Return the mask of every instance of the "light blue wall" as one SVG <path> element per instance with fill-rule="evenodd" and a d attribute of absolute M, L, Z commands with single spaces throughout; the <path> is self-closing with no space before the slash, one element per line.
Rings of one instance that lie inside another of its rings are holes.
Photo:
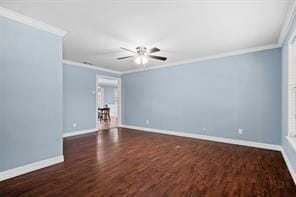
<path fill-rule="evenodd" d="M 280 144 L 281 128 L 281 49 L 273 49 L 264 51 L 229 57 L 183 65 L 127 74 L 122 75 L 123 93 L 123 124 L 144 127 L 202 134 L 221 137 L 240 139 L 273 144 Z M 244 128 L 244 135 L 239 135 L 237 131 L 238 128 Z M 146 120 L 150 120 L 150 124 L 146 126 Z M 201 128 L 206 128 L 208 132 L 203 132 Z"/>
<path fill-rule="evenodd" d="M 107 104 L 114 104 L 114 87 L 112 86 L 102 86 L 104 89 L 104 105 Z"/>
<path fill-rule="evenodd" d="M 282 133 L 281 140 L 282 146 L 292 165 L 295 171 L 296 171 L 296 152 L 289 143 L 286 138 L 288 134 L 288 40 L 290 39 L 291 33 L 295 30 L 296 26 L 296 21 L 294 18 L 294 20 L 288 35 L 282 48 Z"/>
<path fill-rule="evenodd" d="M 3 74 L 4 66 L 3 47 L 3 46 L 4 45 L 0 44 L 0 136 L 3 136 L 4 134 L 4 120 L 3 122 L 4 116 L 4 105 L 3 101 L 4 97 L 3 98 L 4 92 L 4 78 Z M 0 160 L 2 157 L 3 154 L 4 156 L 4 145 L 0 139 Z M 4 26 L 0 25 L 0 43 L 4 43 L 3 42 L 3 37 L 2 30 L 3 32 L 3 27 Z M 3 18 L 1 16 L 0 18 L 0 24 L 4 23 L 3 22 Z M 1 168 L 0 166 L 0 170 L 1 172 Z"/>
<path fill-rule="evenodd" d="M 62 63 L 62 38 L 56 36 L 51 34 L 10 20 L 5 18 L 1 18 L 1 25 L 2 33 L 0 45 L 2 49 L 1 56 L 1 82 L 2 86 L 1 93 L 2 104 L 1 109 L 3 117 L 0 136 L 1 151 L 0 160 L 0 171 L 6 170 L 46 159 L 53 157 L 59 156 L 63 154 L 62 143 Z"/>
<path fill-rule="evenodd" d="M 93 93 L 96 89 L 96 75 L 102 75 L 114 77 L 120 77 L 120 75 L 100 71 L 92 69 L 79 67 L 71 65 L 64 64 L 63 69 L 64 91 L 63 112 L 64 132 L 70 132 L 79 130 L 83 130 L 96 128 L 96 98 Z M 73 123 L 77 123 L 77 127 L 73 127 Z"/>

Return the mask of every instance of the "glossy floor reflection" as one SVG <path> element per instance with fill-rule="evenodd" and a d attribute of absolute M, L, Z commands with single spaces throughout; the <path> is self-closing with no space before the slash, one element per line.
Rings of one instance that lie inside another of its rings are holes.
<path fill-rule="evenodd" d="M 103 120 L 99 121 L 98 119 L 98 126 L 99 130 L 104 130 L 113 128 L 118 127 L 119 123 L 118 122 L 118 117 L 112 117 L 111 115 L 111 120 Z"/>
<path fill-rule="evenodd" d="M 64 139 L 64 150 L 65 162 L 60 164 L 17 177 L 0 183 L 0 196 L 125 196 L 248 196 L 296 196 L 296 188 L 280 153 L 280 152 L 206 141 L 131 130 L 114 128 L 112 129 L 89 134 L 71 137 Z"/>

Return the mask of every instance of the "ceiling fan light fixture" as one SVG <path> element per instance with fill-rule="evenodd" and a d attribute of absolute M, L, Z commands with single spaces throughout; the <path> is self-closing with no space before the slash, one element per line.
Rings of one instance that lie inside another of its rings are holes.
<path fill-rule="evenodd" d="M 135 63 L 139 65 L 144 65 L 148 63 L 148 59 L 153 59 L 161 61 L 166 61 L 167 59 L 167 57 L 159 56 L 155 55 L 151 55 L 153 54 L 160 51 L 160 49 L 156 47 L 150 48 L 152 49 L 147 50 L 147 48 L 143 46 L 138 46 L 135 51 L 133 50 L 128 49 L 123 47 L 119 47 L 122 49 L 129 52 L 134 54 L 135 55 L 131 55 L 117 58 L 119 60 L 121 60 L 129 58 L 134 58 Z"/>
<path fill-rule="evenodd" d="M 135 58 L 135 63 L 140 65 L 141 63 L 143 65 L 148 63 L 148 58 L 144 55 L 140 55 Z"/>

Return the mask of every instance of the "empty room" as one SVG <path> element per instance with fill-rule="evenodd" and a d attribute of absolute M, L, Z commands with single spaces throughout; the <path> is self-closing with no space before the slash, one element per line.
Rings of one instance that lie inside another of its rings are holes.
<path fill-rule="evenodd" d="M 296 0 L 98 0 L 0 0 L 0 196 L 152 196 L 214 196 L 296 196 Z"/>

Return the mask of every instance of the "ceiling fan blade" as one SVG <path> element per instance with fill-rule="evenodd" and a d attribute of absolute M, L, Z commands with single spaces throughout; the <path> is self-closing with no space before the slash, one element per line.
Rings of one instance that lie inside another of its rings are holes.
<path fill-rule="evenodd" d="M 122 57 L 116 58 L 119 60 L 133 57 L 135 56 L 124 56 L 126 57 Z"/>
<path fill-rule="evenodd" d="M 123 47 L 119 47 L 122 49 L 133 53 L 137 54 L 137 52 L 131 50 Z"/>
<path fill-rule="evenodd" d="M 154 48 L 149 49 L 148 53 L 154 53 L 160 51 L 160 49 L 156 47 L 152 47 Z"/>
<path fill-rule="evenodd" d="M 152 55 L 148 55 L 148 57 L 159 60 L 163 61 L 167 60 L 167 57 L 158 56 Z"/>

